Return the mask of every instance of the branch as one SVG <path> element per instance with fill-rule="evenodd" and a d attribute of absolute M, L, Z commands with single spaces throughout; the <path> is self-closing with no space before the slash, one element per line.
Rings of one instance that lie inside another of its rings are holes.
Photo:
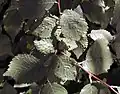
<path fill-rule="evenodd" d="M 112 87 L 108 84 L 97 77 L 92 73 L 86 70 L 81 66 L 83 65 L 78 64 L 80 65 L 76 64 L 76 66 L 82 69 L 92 77 L 97 80 L 99 81 L 109 88 L 115 93 L 118 94 L 120 94 L 119 92 L 118 92 Z"/>

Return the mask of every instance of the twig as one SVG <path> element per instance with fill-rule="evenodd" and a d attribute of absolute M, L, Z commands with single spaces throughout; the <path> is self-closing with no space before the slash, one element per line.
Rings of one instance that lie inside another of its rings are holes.
<path fill-rule="evenodd" d="M 58 0 L 58 6 L 59 12 L 61 15 L 61 9 L 60 0 Z"/>
<path fill-rule="evenodd" d="M 114 93 L 119 94 L 120 94 L 120 93 L 119 93 L 112 87 L 108 84 L 97 77 L 92 73 L 87 71 L 88 70 L 86 70 L 80 65 L 77 64 L 75 65 L 82 69 L 87 73 L 97 80 L 99 81 L 111 89 Z"/>

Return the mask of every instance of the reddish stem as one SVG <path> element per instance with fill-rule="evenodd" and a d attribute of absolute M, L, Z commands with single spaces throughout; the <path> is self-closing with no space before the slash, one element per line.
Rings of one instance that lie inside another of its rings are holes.
<path fill-rule="evenodd" d="M 59 12 L 61 15 L 61 9 L 60 0 L 58 0 L 58 6 Z"/>
<path fill-rule="evenodd" d="M 120 94 L 120 93 L 119 93 L 112 87 L 108 84 L 97 77 L 93 74 L 94 73 L 89 72 L 82 67 L 81 65 L 76 65 L 85 71 L 87 73 L 97 80 L 99 81 L 108 87 L 114 92 L 117 94 Z"/>

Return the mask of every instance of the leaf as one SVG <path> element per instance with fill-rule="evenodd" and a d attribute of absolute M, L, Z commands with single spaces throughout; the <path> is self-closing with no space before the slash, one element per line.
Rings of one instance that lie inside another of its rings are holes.
<path fill-rule="evenodd" d="M 84 18 L 80 15 L 74 11 L 70 10 L 65 10 L 60 18 L 61 33 L 62 33 L 64 37 L 75 41 L 75 40 L 78 41 L 83 37 L 86 37 L 88 26 L 87 28 L 87 24 Z"/>
<path fill-rule="evenodd" d="M 0 56 L 7 55 L 13 55 L 12 52 L 11 43 L 8 37 L 5 35 L 0 34 Z"/>
<path fill-rule="evenodd" d="M 74 49 L 73 48 L 73 52 L 76 56 L 78 60 L 79 58 L 83 53 L 85 50 L 85 49 L 81 43 L 79 42 L 77 42 L 78 47 Z"/>
<path fill-rule="evenodd" d="M 5 68 L 1 68 L 0 71 L 0 83 L 4 80 L 3 73 L 5 72 Z"/>
<path fill-rule="evenodd" d="M 86 56 L 86 60 L 83 64 L 83 66 L 86 70 L 91 72 L 97 75 L 102 73 L 107 72 L 108 69 L 110 69 L 110 67 L 112 64 L 113 63 L 111 53 L 108 46 L 108 41 L 105 39 L 97 39 L 94 43 L 89 49 Z"/>
<path fill-rule="evenodd" d="M 6 31 L 11 37 L 14 42 L 15 35 L 16 36 L 18 34 L 19 30 L 17 29 L 19 29 L 21 24 L 23 20 L 18 11 L 17 10 L 13 10 L 13 11 L 6 13 L 4 19 L 3 18 L 4 27 Z"/>
<path fill-rule="evenodd" d="M 120 59 L 120 33 L 119 33 L 114 36 L 114 40 L 112 41 L 110 45 L 112 49 L 115 53 L 117 59 Z"/>
<path fill-rule="evenodd" d="M 113 11 L 114 14 L 111 22 L 112 26 L 116 29 L 117 33 L 120 32 L 120 24 L 119 19 L 120 21 L 120 14 L 119 16 L 120 12 L 120 9 L 119 11 L 120 5 L 120 1 L 118 0 L 113 0 L 115 1 L 114 12 Z"/>
<path fill-rule="evenodd" d="M 102 0 L 94 0 L 95 1 L 90 2 L 92 1 L 86 1 L 82 2 L 82 4 L 83 12 L 89 21 L 93 23 L 99 24 L 103 27 L 101 28 L 106 28 L 106 27 L 111 19 L 112 15 L 113 15 L 113 11 L 114 7 L 112 6 L 110 6 L 106 5 L 105 7 L 104 1 Z M 102 1 L 103 1 L 102 3 L 101 1 Z"/>
<path fill-rule="evenodd" d="M 33 0 L 35 1 L 31 0 L 32 1 L 28 0 L 21 0 L 17 1 L 19 0 L 15 1 L 17 0 L 12 0 L 11 2 L 11 6 L 8 10 L 8 12 L 12 11 L 13 10 L 17 10 L 20 14 L 23 19 L 29 19 L 42 18 L 45 14 L 46 10 L 48 10 L 53 6 L 56 1 L 57 0 Z"/>
<path fill-rule="evenodd" d="M 50 53 L 54 53 L 55 51 L 53 46 L 52 41 L 51 39 L 42 39 L 39 41 L 35 40 L 34 43 L 35 46 L 37 50 L 41 52 L 42 53 L 46 54 Z"/>
<path fill-rule="evenodd" d="M 2 89 L 0 89 L 0 94 L 17 94 L 17 92 L 11 85 L 6 82 L 5 82 Z"/>
<path fill-rule="evenodd" d="M 77 74 L 76 67 L 72 64 L 75 63 L 75 60 L 71 58 L 66 55 L 60 55 L 58 56 L 57 57 L 56 62 L 56 66 L 54 72 L 57 77 L 64 81 L 71 80 L 75 80 Z"/>
<path fill-rule="evenodd" d="M 48 83 L 42 88 L 44 89 L 42 89 L 40 94 L 68 94 L 67 90 L 62 86 L 56 83 Z"/>
<path fill-rule="evenodd" d="M 41 81 L 39 80 L 43 79 L 44 76 L 47 75 L 47 68 L 42 64 L 46 61 L 43 62 L 38 59 L 32 55 L 24 54 L 20 54 L 16 56 L 15 56 L 10 63 L 9 66 L 8 70 L 2 75 L 5 76 L 10 76 L 18 83 L 23 83 L 21 82 L 27 83 L 31 83 L 35 81 Z"/>
<path fill-rule="evenodd" d="M 93 83 L 85 85 L 81 91 L 80 94 L 111 94 L 110 90 L 102 84 L 98 82 L 93 82 Z"/>
<path fill-rule="evenodd" d="M 52 31 L 53 29 L 56 25 L 56 19 L 51 17 L 45 17 L 40 25 L 34 30 L 33 34 L 40 37 L 41 38 L 50 38 L 51 36 Z"/>
<path fill-rule="evenodd" d="M 30 87 L 29 86 L 29 90 L 24 94 L 39 94 L 40 86 L 39 87 L 36 83 L 32 83 Z"/>
<path fill-rule="evenodd" d="M 90 36 L 94 41 L 98 39 L 104 39 L 105 38 L 109 41 L 113 39 L 113 36 L 107 31 L 103 29 L 98 29 L 100 30 L 92 30 L 90 34 L 89 33 Z"/>

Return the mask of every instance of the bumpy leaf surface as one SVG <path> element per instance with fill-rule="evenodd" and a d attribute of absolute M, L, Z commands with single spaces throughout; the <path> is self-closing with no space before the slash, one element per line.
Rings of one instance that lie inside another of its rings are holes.
<path fill-rule="evenodd" d="M 70 39 L 79 41 L 81 38 L 86 36 L 88 27 L 87 28 L 87 24 L 84 18 L 80 15 L 74 11 L 70 10 L 65 10 L 62 15 L 60 19 L 60 24 L 63 36 L 66 38 L 69 38 Z"/>
<path fill-rule="evenodd" d="M 51 17 L 48 17 L 44 18 L 41 24 L 37 27 L 33 33 L 33 34 L 42 38 L 50 38 L 51 37 L 51 33 L 56 24 L 56 19 L 55 19 Z"/>
<path fill-rule="evenodd" d="M 37 50 L 41 52 L 42 53 L 46 54 L 50 53 L 54 53 L 55 51 L 53 46 L 52 41 L 51 39 L 42 39 L 39 41 L 35 40 L 34 43 L 35 46 Z"/>
<path fill-rule="evenodd" d="M 28 83 L 29 83 L 40 80 L 47 74 L 46 72 L 46 68 L 41 64 L 44 62 L 42 62 L 38 59 L 35 57 L 31 55 L 25 54 L 20 54 L 16 56 L 15 56 L 10 63 L 8 70 L 2 75 L 5 76 L 10 76 L 14 79 L 19 83 L 23 82 Z"/>
<path fill-rule="evenodd" d="M 64 81 L 69 80 L 75 80 L 77 74 L 76 69 L 76 67 L 72 64 L 76 62 L 71 58 L 66 55 L 61 55 L 57 57 L 56 64 L 57 62 L 54 72 L 56 76 Z"/>

